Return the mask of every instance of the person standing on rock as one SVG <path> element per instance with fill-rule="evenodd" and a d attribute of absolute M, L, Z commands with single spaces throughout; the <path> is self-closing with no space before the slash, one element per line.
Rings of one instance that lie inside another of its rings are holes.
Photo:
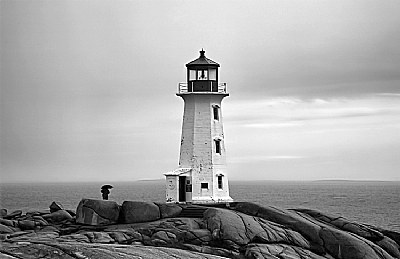
<path fill-rule="evenodd" d="M 108 200 L 108 195 L 110 194 L 110 190 L 108 190 L 113 188 L 113 186 L 109 185 L 104 185 L 101 187 L 101 191 L 103 200 Z"/>

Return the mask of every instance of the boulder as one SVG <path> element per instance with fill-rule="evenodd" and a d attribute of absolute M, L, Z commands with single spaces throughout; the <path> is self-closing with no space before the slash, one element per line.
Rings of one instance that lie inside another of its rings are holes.
<path fill-rule="evenodd" d="M 308 209 L 296 209 L 296 211 L 307 214 L 316 219 L 332 225 L 340 229 L 353 233 L 357 235 L 365 238 L 372 241 L 378 241 L 383 239 L 384 235 L 378 231 L 371 228 L 365 225 L 354 222 L 349 221 L 344 218 L 331 215 L 314 210 Z"/>
<path fill-rule="evenodd" d="M 50 214 L 50 210 L 37 210 L 31 209 L 26 212 L 26 216 L 31 217 L 36 216 L 40 216 L 48 214 Z"/>
<path fill-rule="evenodd" d="M 342 231 L 329 227 L 325 227 L 321 229 L 320 234 L 321 239 L 324 241 L 324 246 L 329 254 L 336 258 L 347 259 L 391 259 L 392 257 L 380 247 L 375 245 L 371 242 L 365 239 L 358 237 L 346 232 Z"/>
<path fill-rule="evenodd" d="M 32 218 L 36 223 L 36 225 L 43 226 L 49 225 L 48 224 L 48 222 L 41 216 L 33 216 Z"/>
<path fill-rule="evenodd" d="M 0 208 L 0 218 L 2 218 L 7 215 L 7 209 L 2 208 L 1 210 Z"/>
<path fill-rule="evenodd" d="M 115 201 L 100 200 L 86 199 L 82 199 L 79 204 L 76 211 L 76 223 L 91 225 L 95 226 L 102 225 L 117 224 L 120 212 L 120 207 Z"/>
<path fill-rule="evenodd" d="M 175 234 L 168 231 L 157 231 L 157 232 L 153 234 L 151 238 L 153 241 L 156 240 L 160 240 L 164 241 L 161 243 L 165 243 L 165 245 L 169 245 L 172 246 L 177 242 L 178 242 L 177 238 Z"/>
<path fill-rule="evenodd" d="M 128 243 L 131 238 L 126 234 L 122 232 L 114 231 L 116 232 L 112 232 L 108 233 L 111 238 L 116 242 L 120 244 L 124 244 Z"/>
<path fill-rule="evenodd" d="M 72 210 L 67 209 L 66 211 L 73 217 L 76 217 L 76 212 Z"/>
<path fill-rule="evenodd" d="M 6 233 L 2 234 L 1 232 L 0 234 L 0 242 L 2 242 L 8 239 L 9 235 Z M 1 252 L 0 254 L 1 256 Z"/>
<path fill-rule="evenodd" d="M 253 203 L 245 202 L 239 202 L 237 203 L 231 203 L 230 207 L 235 210 L 248 215 L 255 216 L 268 220 L 268 221 L 277 223 L 295 231 L 303 235 L 310 243 L 312 251 L 318 254 L 325 253 L 324 242 L 319 235 L 321 228 L 318 224 L 303 217 L 289 210 L 284 210 L 270 206 L 266 207 L 261 206 Z"/>
<path fill-rule="evenodd" d="M 31 230 L 35 229 L 35 221 L 31 220 L 22 220 L 18 221 L 18 227 L 22 230 Z"/>
<path fill-rule="evenodd" d="M 87 232 L 83 234 L 88 237 L 90 241 L 90 242 L 95 243 L 101 243 L 105 244 L 112 243 L 116 242 L 112 239 L 108 233 L 104 232 Z"/>
<path fill-rule="evenodd" d="M 245 257 L 249 259 L 267 259 L 271 258 L 294 259 L 305 259 L 303 258 L 312 259 L 323 259 L 328 258 L 316 254 L 308 250 L 299 247 L 286 245 L 287 244 L 251 244 L 246 247 Z"/>
<path fill-rule="evenodd" d="M 155 204 L 151 202 L 129 201 L 124 201 L 122 205 L 121 212 L 121 223 L 134 223 L 154 221 L 160 219 L 160 211 L 159 207 Z"/>
<path fill-rule="evenodd" d="M 13 227 L 18 227 L 16 226 L 17 224 L 15 220 L 11 220 L 5 219 L 0 218 L 0 224 L 2 224 L 6 226 Z"/>
<path fill-rule="evenodd" d="M 386 230 L 382 230 L 382 233 L 386 236 L 392 239 L 393 240 L 400 246 L 400 233 L 394 231 Z"/>
<path fill-rule="evenodd" d="M 72 218 L 72 217 L 67 211 L 63 210 L 59 210 L 52 213 L 45 215 L 43 215 L 43 219 L 44 219 L 53 223 L 59 223 L 67 220 L 71 220 Z"/>
<path fill-rule="evenodd" d="M 53 201 L 49 207 L 50 211 L 50 213 L 51 213 L 55 212 L 59 210 L 63 210 L 64 209 L 62 205 L 54 201 Z"/>
<path fill-rule="evenodd" d="M 323 254 L 327 253 L 331 255 L 335 258 L 348 259 L 364 259 L 375 258 L 386 259 L 393 258 L 383 248 L 364 238 L 340 229 L 319 219 L 315 219 L 311 216 L 304 213 L 271 207 L 264 207 L 251 203 L 243 202 L 245 203 L 235 203 L 231 204 L 231 208 L 244 213 L 255 216 L 277 223 L 293 230 L 301 234 L 309 241 L 311 245 L 310 250 L 317 254 Z M 356 231 L 365 235 L 366 231 Z M 374 234 L 374 238 L 378 236 Z"/>
<path fill-rule="evenodd" d="M 155 204 L 159 207 L 160 213 L 161 218 L 171 218 L 179 216 L 182 210 L 182 207 L 178 206 L 180 205 L 172 204 L 161 203 L 157 203 Z"/>
<path fill-rule="evenodd" d="M 36 231 L 39 232 L 53 232 L 60 233 L 60 230 L 54 226 L 48 225 L 49 226 L 45 226 L 38 230 Z"/>
<path fill-rule="evenodd" d="M 3 234 L 13 233 L 14 232 L 13 229 L 7 226 L 0 224 L 0 233 Z"/>
<path fill-rule="evenodd" d="M 71 242 L 86 243 L 90 243 L 90 241 L 88 237 L 84 234 L 78 233 L 80 234 L 72 234 L 65 236 L 61 236 L 58 240 L 58 241 L 65 242 Z"/>
<path fill-rule="evenodd" d="M 244 258 L 237 252 L 235 252 L 230 250 L 217 247 L 207 246 L 201 246 L 190 244 L 184 244 L 184 248 L 188 250 L 197 252 L 202 253 L 204 254 L 202 255 L 214 255 L 219 257 L 217 258 Z"/>
<path fill-rule="evenodd" d="M 263 243 L 290 243 L 294 245 L 308 249 L 310 248 L 310 244 L 300 233 L 283 227 L 272 222 L 247 215 L 223 209 L 212 208 L 207 210 L 204 215 L 209 230 L 212 234 L 214 240 L 222 242 L 222 247 L 235 250 L 252 242 Z"/>
<path fill-rule="evenodd" d="M 184 241 L 189 243 L 192 244 L 202 246 L 207 245 L 212 241 L 212 237 L 211 232 L 207 229 L 195 229 L 185 232 Z"/>
<path fill-rule="evenodd" d="M 143 240 L 143 236 L 139 232 L 132 229 L 128 230 L 130 231 L 124 232 L 124 233 L 129 236 L 129 239 L 125 241 L 124 242 L 124 243 L 137 242 L 142 242 Z"/>
<path fill-rule="evenodd" d="M 22 210 L 16 210 L 11 213 L 2 217 L 5 219 L 12 219 L 18 217 L 22 215 Z"/>
<path fill-rule="evenodd" d="M 392 256 L 396 258 L 400 258 L 400 248 L 398 244 L 394 241 L 391 239 L 387 237 L 382 238 L 384 239 L 374 242 L 374 243 L 380 246 Z"/>

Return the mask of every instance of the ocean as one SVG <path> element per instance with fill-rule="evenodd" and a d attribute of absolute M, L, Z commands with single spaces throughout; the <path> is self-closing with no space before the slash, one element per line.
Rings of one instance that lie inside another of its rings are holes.
<path fill-rule="evenodd" d="M 310 208 L 358 222 L 372 225 L 400 232 L 400 182 L 339 181 L 310 181 L 298 182 L 276 181 L 230 181 L 230 195 L 236 201 L 249 201 L 265 206 L 269 205 L 281 208 Z M 10 212 L 21 208 L 24 212 L 35 209 L 47 209 L 53 200 L 60 203 L 67 209 L 75 210 L 81 198 L 88 198 L 101 199 L 100 187 L 104 184 L 110 184 L 114 186 L 109 197 L 120 204 L 126 200 L 165 202 L 165 181 L 135 181 L 137 182 L 93 183 L 0 183 L 0 207 L 5 208 Z"/>

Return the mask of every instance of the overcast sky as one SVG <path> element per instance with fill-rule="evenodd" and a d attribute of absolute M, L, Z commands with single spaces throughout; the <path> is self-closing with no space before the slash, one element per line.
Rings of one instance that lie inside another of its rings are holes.
<path fill-rule="evenodd" d="M 186 81 L 185 64 L 197 58 L 202 47 L 206 50 L 206 56 L 220 64 L 220 82 L 226 82 L 230 96 L 224 100 L 222 107 L 230 180 L 305 180 L 328 179 L 400 180 L 400 0 L 288 1 L 148 1 L 21 1 L 1 0 L 1 47 L 1 182 L 32 181 L 125 181 L 149 178 L 162 178 L 164 173 L 178 167 L 183 101 L 175 95 L 178 83 Z"/>

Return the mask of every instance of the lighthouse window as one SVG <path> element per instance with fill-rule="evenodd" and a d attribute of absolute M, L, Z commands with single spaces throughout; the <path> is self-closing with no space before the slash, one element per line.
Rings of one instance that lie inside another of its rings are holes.
<path fill-rule="evenodd" d="M 221 154 L 221 147 L 220 140 L 215 140 L 215 150 L 217 154 Z"/>
<path fill-rule="evenodd" d="M 209 69 L 209 80 L 216 80 L 216 76 L 217 72 L 216 74 L 216 69 Z"/>
<path fill-rule="evenodd" d="M 189 80 L 196 80 L 196 70 L 189 70 Z"/>
<path fill-rule="evenodd" d="M 208 189 L 208 183 L 201 183 L 201 189 Z"/>
<path fill-rule="evenodd" d="M 214 120 L 219 120 L 219 108 L 216 106 L 214 106 L 213 109 L 213 114 Z"/>
<path fill-rule="evenodd" d="M 218 187 L 219 189 L 223 189 L 222 176 L 223 175 L 219 175 L 218 178 Z"/>
<path fill-rule="evenodd" d="M 207 80 L 208 78 L 208 70 L 198 70 L 197 73 L 197 80 Z"/>

